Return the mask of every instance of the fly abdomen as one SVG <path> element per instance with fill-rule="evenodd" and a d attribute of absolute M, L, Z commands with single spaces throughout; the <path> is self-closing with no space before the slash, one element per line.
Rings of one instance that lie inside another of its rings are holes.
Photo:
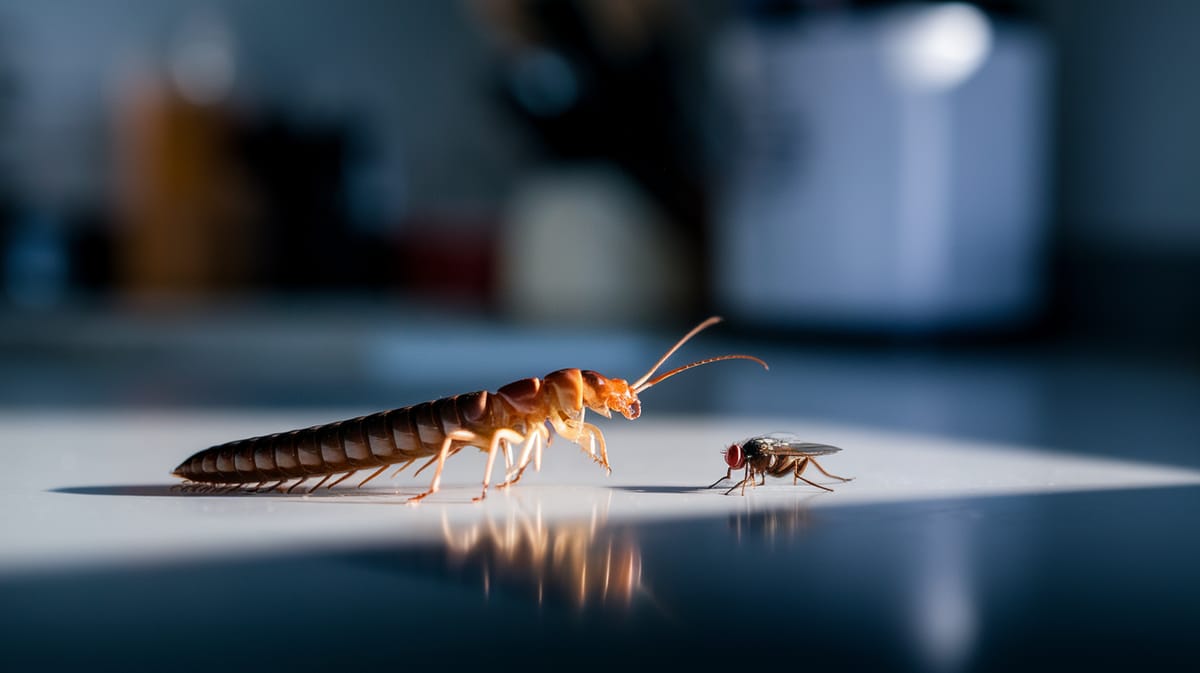
<path fill-rule="evenodd" d="M 794 471 L 798 458 L 790 456 L 771 456 L 772 460 L 769 466 L 765 471 L 769 475 L 775 477 L 781 477 L 789 475 Z"/>

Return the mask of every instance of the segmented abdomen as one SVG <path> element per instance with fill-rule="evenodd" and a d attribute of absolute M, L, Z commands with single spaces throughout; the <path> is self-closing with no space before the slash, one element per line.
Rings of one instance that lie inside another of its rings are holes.
<path fill-rule="evenodd" d="M 439 451 L 447 433 L 459 429 L 477 430 L 491 425 L 493 413 L 491 406 L 498 401 L 484 390 L 313 427 L 224 443 L 198 452 L 177 467 L 172 474 L 196 482 L 235 484 L 247 484 L 334 474 L 398 463 L 435 455 Z"/>
<path fill-rule="evenodd" d="M 790 476 L 794 471 L 796 463 L 801 459 L 794 456 L 773 456 L 774 460 L 762 471 L 774 477 Z"/>

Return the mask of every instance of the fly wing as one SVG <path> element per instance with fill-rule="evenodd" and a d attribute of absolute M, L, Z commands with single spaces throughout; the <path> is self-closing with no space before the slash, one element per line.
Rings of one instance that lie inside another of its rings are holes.
<path fill-rule="evenodd" d="M 819 456 L 832 454 L 840 451 L 840 448 L 831 445 L 801 441 L 793 436 L 780 433 L 757 437 L 746 440 L 743 444 L 748 455 L 756 450 L 764 454 L 769 454 L 787 456 Z"/>

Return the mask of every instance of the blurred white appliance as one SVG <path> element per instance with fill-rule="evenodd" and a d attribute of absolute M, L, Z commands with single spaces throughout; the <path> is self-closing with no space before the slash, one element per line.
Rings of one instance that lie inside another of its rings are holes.
<path fill-rule="evenodd" d="M 729 30 L 716 52 L 720 87 L 729 109 L 729 150 L 722 160 L 725 178 L 714 239 L 714 274 L 717 301 L 722 311 L 752 322 L 901 332 L 1017 324 L 1036 310 L 1042 293 L 1041 273 L 1048 166 L 1048 51 L 1034 26 L 991 18 L 971 5 L 949 3 L 902 6 L 868 12 L 811 12 L 786 23 L 746 22 Z"/>

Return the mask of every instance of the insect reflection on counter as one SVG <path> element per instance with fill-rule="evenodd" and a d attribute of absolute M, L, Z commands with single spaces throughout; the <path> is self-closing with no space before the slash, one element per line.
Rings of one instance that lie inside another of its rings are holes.
<path fill-rule="evenodd" d="M 802 481 L 826 491 L 833 490 L 806 478 L 802 474 L 810 464 L 827 477 L 845 482 L 851 480 L 827 472 L 814 458 L 840 452 L 838 447 L 801 441 L 793 435 L 782 433 L 774 434 L 755 437 L 731 445 L 722 452 L 728 467 L 727 474 L 708 487 L 713 488 L 722 481 L 730 479 L 734 469 L 745 469 L 744 478 L 724 493 L 729 494 L 740 486 L 743 496 L 747 485 L 756 486 L 764 483 L 768 474 L 774 477 L 784 477 L 789 474 L 793 475 L 793 484 Z M 762 475 L 762 481 L 755 484 L 755 477 Z"/>
<path fill-rule="evenodd" d="M 699 324 L 676 343 L 643 376 L 632 382 L 603 376 L 597 372 L 572 368 L 555 371 L 540 379 L 533 377 L 511 382 L 494 392 L 478 391 L 304 429 L 224 443 L 196 453 L 177 467 L 173 474 L 189 481 L 184 488 L 203 492 L 216 489 L 237 490 L 245 488 L 274 490 L 292 482 L 286 489 L 289 493 L 310 478 L 322 477 L 312 491 L 340 473 L 329 489 L 361 470 L 372 470 L 360 487 L 390 467 L 399 464 L 398 473 L 419 459 L 429 459 L 415 474 L 437 462 L 430 488 L 408 500 L 413 503 L 438 491 L 445 460 L 470 445 L 488 453 L 480 500 L 486 496 L 497 454 L 503 456 L 507 470 L 502 489 L 517 482 L 531 461 L 539 470 L 543 447 L 549 444 L 551 426 L 563 438 L 579 445 L 591 458 L 610 471 L 604 439 L 598 427 L 583 421 L 588 408 L 606 418 L 615 410 L 632 421 L 642 413 L 638 394 L 683 371 L 716 361 L 745 358 L 766 367 L 764 361 L 749 355 L 731 354 L 700 360 L 655 376 L 655 372 L 680 347 L 699 332 L 721 320 L 715 316 Z M 519 457 L 513 462 L 513 447 L 520 447 Z"/>
<path fill-rule="evenodd" d="M 642 556 L 636 537 L 628 529 L 605 526 L 604 517 L 593 514 L 591 521 L 549 523 L 542 519 L 540 501 L 537 512 L 531 516 L 518 510 L 509 510 L 504 519 L 498 521 L 488 517 L 463 527 L 451 527 L 443 512 L 443 527 L 448 571 L 465 578 L 482 578 L 484 595 L 490 594 L 493 586 L 502 590 L 533 594 L 538 604 L 566 602 L 580 609 L 600 606 L 628 609 L 640 597 L 650 597 L 643 580 Z"/>

